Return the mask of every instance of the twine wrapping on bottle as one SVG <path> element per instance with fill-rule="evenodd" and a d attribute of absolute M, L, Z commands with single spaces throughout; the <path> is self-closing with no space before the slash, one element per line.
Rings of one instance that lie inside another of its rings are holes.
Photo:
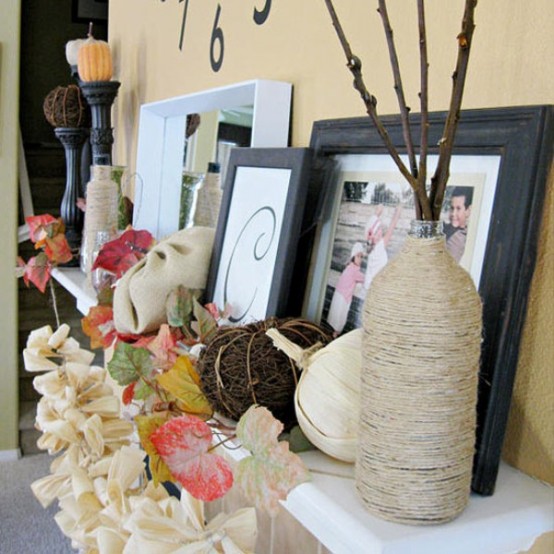
<path fill-rule="evenodd" d="M 117 227 L 118 191 L 117 184 L 111 180 L 111 166 L 92 166 L 92 177 L 87 186 L 86 208 L 83 238 L 83 259 L 82 269 L 89 276 L 91 271 L 93 252 L 95 248 L 97 233 L 102 232 L 116 233 Z"/>
<path fill-rule="evenodd" d="M 222 191 L 220 187 L 220 177 L 218 173 L 213 173 L 207 172 L 203 184 L 199 187 L 195 214 L 194 217 L 194 225 L 205 226 L 215 228 L 217 225 L 218 218 L 222 197 Z"/>
<path fill-rule="evenodd" d="M 408 236 L 401 253 L 374 280 L 364 303 L 364 329 L 359 440 L 356 464 L 356 486 L 368 510 L 386 519 L 409 524 L 436 524 L 451 520 L 463 510 L 469 498 L 475 437 L 477 386 L 481 336 L 481 303 L 470 276 L 459 266 L 445 249 L 444 238 L 417 238 Z"/>

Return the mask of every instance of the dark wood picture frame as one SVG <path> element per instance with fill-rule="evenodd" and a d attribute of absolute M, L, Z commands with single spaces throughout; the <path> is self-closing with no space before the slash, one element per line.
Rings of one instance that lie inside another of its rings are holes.
<path fill-rule="evenodd" d="M 472 487 L 475 493 L 493 495 L 498 470 L 510 404 L 529 292 L 534 269 L 548 173 L 554 151 L 554 105 L 468 110 L 462 112 L 455 143 L 454 155 L 495 155 L 501 158 L 479 289 L 483 304 L 483 319 L 484 331 L 479 385 L 477 438 Z M 336 154 L 387 154 L 382 141 L 369 117 L 317 121 L 314 125 L 310 143 L 317 160 L 332 160 Z M 394 144 L 405 153 L 400 116 L 383 116 L 383 121 Z M 436 145 L 441 138 L 446 114 L 442 112 L 430 113 L 429 144 Z M 413 113 L 411 120 L 413 136 L 419 140 L 419 116 Z M 430 154 L 437 153 L 436 149 L 430 149 Z"/>
<path fill-rule="evenodd" d="M 223 196 L 218 221 L 206 290 L 206 298 L 219 304 L 216 294 L 221 280 L 220 267 L 224 250 L 237 247 L 226 243 L 226 239 L 234 240 L 227 235 L 233 198 L 237 190 L 237 175 L 240 168 L 279 169 L 290 170 L 286 200 L 281 214 L 282 218 L 277 243 L 274 261 L 274 268 L 269 286 L 270 291 L 265 307 L 265 314 L 261 314 L 255 319 L 261 319 L 272 316 L 280 317 L 300 314 L 306 275 L 309 265 L 305 261 L 310 259 L 306 251 L 310 246 L 306 231 L 307 220 L 313 203 L 307 201 L 314 193 L 312 185 L 315 181 L 311 178 L 313 153 L 309 148 L 236 148 L 231 151 L 226 171 Z M 264 202 L 267 195 L 266 184 L 261 178 L 256 184 L 260 202 Z M 255 241 L 256 246 L 269 235 L 260 234 Z M 241 323 L 245 319 L 241 316 L 238 321 L 231 318 L 231 323 Z M 228 298 L 232 305 L 233 298 Z"/>

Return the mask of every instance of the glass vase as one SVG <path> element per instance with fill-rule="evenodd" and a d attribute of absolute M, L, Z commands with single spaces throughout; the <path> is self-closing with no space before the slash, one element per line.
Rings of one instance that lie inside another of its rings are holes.
<path fill-rule="evenodd" d="M 197 204 L 198 192 L 204 178 L 204 174 L 195 172 L 184 171 L 182 174 L 182 182 L 180 202 L 179 221 L 179 229 L 185 229 L 193 226 L 195 213 Z"/>

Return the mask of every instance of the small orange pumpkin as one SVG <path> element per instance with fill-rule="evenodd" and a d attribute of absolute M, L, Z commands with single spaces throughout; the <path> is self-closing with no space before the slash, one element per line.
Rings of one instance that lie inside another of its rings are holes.
<path fill-rule="evenodd" d="M 95 39 L 92 34 L 92 23 L 89 29 L 88 37 L 79 48 L 78 53 L 78 71 L 80 79 L 85 82 L 98 81 L 109 81 L 113 73 L 113 68 L 110 48 L 107 42 Z"/>

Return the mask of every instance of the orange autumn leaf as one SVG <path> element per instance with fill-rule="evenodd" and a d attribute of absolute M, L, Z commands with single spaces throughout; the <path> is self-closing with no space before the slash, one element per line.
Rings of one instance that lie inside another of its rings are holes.
<path fill-rule="evenodd" d="M 134 398 L 135 393 L 135 389 L 137 382 L 135 381 L 126 386 L 123 391 L 122 394 L 122 401 L 124 405 L 127 405 L 132 404 L 131 403 Z"/>
<path fill-rule="evenodd" d="M 113 320 L 113 309 L 109 306 L 92 306 L 86 317 L 82 318 L 81 322 L 83 331 L 90 339 L 91 349 L 100 348 L 108 348 L 113 342 L 116 337 L 116 332 Z"/>
<path fill-rule="evenodd" d="M 42 215 L 25 217 L 25 220 L 29 229 L 30 238 L 33 243 L 39 243 L 44 241 L 49 234 L 53 235 L 52 225 L 61 222 L 61 218 L 59 221 L 49 214 L 44 214 Z M 57 232 L 64 232 L 63 223 L 62 224 L 62 230 Z M 42 246 L 38 246 L 39 249 Z"/>
<path fill-rule="evenodd" d="M 171 368 L 177 359 L 176 346 L 176 340 L 169 325 L 165 324 L 162 324 L 157 335 L 146 342 L 141 344 L 141 346 L 146 348 L 154 355 L 154 359 L 153 363 L 157 368 L 165 370 Z"/>
<path fill-rule="evenodd" d="M 73 257 L 70 247 L 64 234 L 58 234 L 51 238 L 47 237 L 45 240 L 45 246 L 44 251 L 48 258 L 54 263 L 61 264 L 69 262 Z"/>

